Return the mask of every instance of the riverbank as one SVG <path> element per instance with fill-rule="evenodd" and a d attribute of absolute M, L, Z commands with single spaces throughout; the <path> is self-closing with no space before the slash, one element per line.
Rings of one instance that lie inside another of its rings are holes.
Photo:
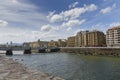
<path fill-rule="evenodd" d="M 18 61 L 28 67 L 32 69 L 36 69 L 49 74 L 51 75 L 58 76 L 65 79 L 66 80 L 120 80 L 120 59 L 119 57 L 113 58 L 115 57 L 103 56 L 98 56 L 84 55 L 72 53 L 43 53 L 41 54 L 37 53 L 39 54 L 23 55 L 15 55 L 8 57 Z"/>
<path fill-rule="evenodd" d="M 62 51 L 60 52 L 74 53 L 80 54 L 87 55 L 100 56 L 98 55 L 107 56 L 111 56 L 120 57 L 120 48 L 104 47 L 63 47 L 59 49 Z"/>
<path fill-rule="evenodd" d="M 12 60 L 14 59 L 7 58 L 4 56 L 0 56 L 0 80 L 64 80 L 64 79 L 50 75 L 46 73 L 41 72 L 36 70 L 32 70 L 26 67 L 22 64 L 18 63 L 19 62 Z"/>

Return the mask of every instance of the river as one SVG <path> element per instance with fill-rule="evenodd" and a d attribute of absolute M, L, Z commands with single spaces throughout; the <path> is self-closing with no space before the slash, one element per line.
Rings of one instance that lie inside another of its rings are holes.
<path fill-rule="evenodd" d="M 97 56 L 86 56 L 77 54 L 63 53 L 45 53 L 43 54 L 37 54 L 27 55 L 19 54 L 15 54 L 12 56 L 9 57 L 15 59 L 16 59 L 21 63 L 25 65 L 30 68 L 39 70 L 49 74 L 61 77 L 67 80 L 120 80 L 120 58 L 109 57 Z M 15 53 L 17 53 L 16 51 Z"/>

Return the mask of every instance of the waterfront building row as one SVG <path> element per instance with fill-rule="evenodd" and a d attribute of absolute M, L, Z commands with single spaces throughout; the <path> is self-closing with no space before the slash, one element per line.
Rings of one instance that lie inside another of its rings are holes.
<path fill-rule="evenodd" d="M 100 31 L 95 30 L 91 31 L 82 31 L 78 32 L 76 36 L 69 37 L 67 41 L 67 47 L 107 47 L 105 46 L 110 47 L 120 47 L 120 26 L 115 26 L 117 27 L 113 27 L 107 30 L 106 35 L 102 32 Z"/>
<path fill-rule="evenodd" d="M 103 32 L 97 31 L 82 31 L 78 32 L 76 36 L 72 36 L 67 38 L 67 40 L 65 39 L 60 39 L 57 41 L 52 40 L 50 41 L 41 41 L 39 40 L 34 42 L 24 43 L 24 46 L 28 46 L 33 48 L 38 47 L 101 47 L 106 45 L 105 36 Z"/>
<path fill-rule="evenodd" d="M 106 41 L 105 36 L 103 32 L 94 30 L 95 31 L 82 31 L 78 32 L 76 36 L 68 37 L 67 43 L 67 47 L 101 47 L 106 46 Z"/>
<path fill-rule="evenodd" d="M 24 46 L 35 47 L 107 47 L 105 46 L 112 47 L 120 47 L 120 26 L 116 26 L 118 27 L 115 27 L 108 29 L 106 35 L 101 31 L 95 30 L 91 31 L 85 30 L 87 31 L 82 31 L 78 32 L 75 36 L 68 37 L 67 39 L 60 39 L 57 41 L 52 40 L 50 41 L 40 41 L 40 40 L 33 42 L 28 42 L 23 44 Z"/>
<path fill-rule="evenodd" d="M 66 47 L 66 39 L 60 39 L 57 41 L 52 40 L 50 41 L 40 41 L 40 40 L 32 42 L 27 42 L 23 43 L 23 46 L 26 47 L 36 48 L 39 47 L 43 48 L 50 47 Z"/>

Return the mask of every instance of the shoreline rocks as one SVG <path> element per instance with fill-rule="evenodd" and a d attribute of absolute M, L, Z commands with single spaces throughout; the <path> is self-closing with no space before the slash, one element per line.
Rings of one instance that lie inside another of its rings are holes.
<path fill-rule="evenodd" d="M 0 56 L 0 80 L 66 80 L 64 79 L 50 75 L 46 73 L 45 73 L 35 70 L 30 69 L 26 67 L 22 64 L 18 63 L 20 62 L 15 61 L 12 59 L 4 57 L 5 56 Z"/>

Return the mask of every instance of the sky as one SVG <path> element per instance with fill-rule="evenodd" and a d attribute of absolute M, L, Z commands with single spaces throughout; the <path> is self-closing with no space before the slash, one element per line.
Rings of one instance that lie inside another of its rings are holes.
<path fill-rule="evenodd" d="M 0 43 L 6 43 L 11 41 L 14 43 L 19 43 L 36 41 L 39 39 L 43 41 L 43 40 L 48 41 L 50 40 L 67 39 L 67 37 L 76 35 L 77 32 L 87 30 L 91 30 L 89 31 L 96 30 L 102 31 L 106 34 L 107 29 L 111 28 L 112 27 L 120 25 L 120 0 L 0 0 Z"/>

